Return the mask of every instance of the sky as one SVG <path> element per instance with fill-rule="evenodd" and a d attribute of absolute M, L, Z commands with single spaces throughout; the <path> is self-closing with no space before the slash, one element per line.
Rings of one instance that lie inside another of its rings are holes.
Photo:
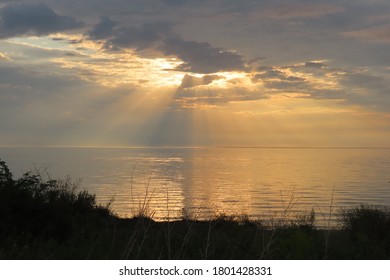
<path fill-rule="evenodd" d="M 254 147 L 389 147 L 390 131 L 390 0 L 294 0 L 239 0 L 48 0 L 34 1 L 0 0 L 0 146 L 221 146 Z"/>

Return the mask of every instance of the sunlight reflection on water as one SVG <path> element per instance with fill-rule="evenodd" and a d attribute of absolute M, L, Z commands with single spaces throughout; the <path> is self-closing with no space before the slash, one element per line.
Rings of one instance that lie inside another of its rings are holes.
<path fill-rule="evenodd" d="M 327 226 L 329 218 L 329 210 L 355 206 L 364 203 L 386 206 L 390 206 L 390 149 L 315 149 L 283 148 L 143 148 L 132 149 L 90 148 L 0 148 L 0 158 L 6 161 L 16 177 L 28 170 L 48 168 L 47 172 L 54 178 L 60 178 L 69 174 L 74 179 L 83 178 L 82 187 L 96 194 L 99 202 L 104 204 L 113 199 L 112 210 L 122 217 L 130 217 L 146 207 L 155 220 L 178 219 L 184 215 L 200 219 L 206 219 L 219 214 L 234 215 L 245 215 L 253 219 L 265 219 L 282 217 L 285 211 L 292 220 L 297 214 L 308 213 L 313 209 L 317 214 L 317 226 Z M 336 211 L 330 219 L 333 226 L 336 222 Z"/>

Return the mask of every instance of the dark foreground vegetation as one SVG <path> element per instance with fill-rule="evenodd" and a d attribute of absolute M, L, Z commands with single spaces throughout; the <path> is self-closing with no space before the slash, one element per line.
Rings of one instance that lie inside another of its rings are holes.
<path fill-rule="evenodd" d="M 243 217 L 231 217 L 221 216 L 209 221 L 198 221 L 186 218 L 180 221 L 156 222 L 142 214 L 130 219 L 119 218 L 110 212 L 109 207 L 96 205 L 95 196 L 83 191 L 76 191 L 76 185 L 70 180 L 43 180 L 38 174 L 28 173 L 15 180 L 4 162 L 0 162 L 0 259 L 390 259 L 390 219 L 388 211 L 373 207 L 363 206 L 339 212 L 341 225 L 340 229 L 316 229 L 314 212 L 283 224 L 267 226 L 262 221 L 251 221 Z"/>

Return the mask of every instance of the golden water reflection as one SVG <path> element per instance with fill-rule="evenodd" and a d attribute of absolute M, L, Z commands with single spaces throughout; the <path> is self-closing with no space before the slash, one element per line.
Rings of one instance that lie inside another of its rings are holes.
<path fill-rule="evenodd" d="M 200 219 L 205 219 L 221 215 L 245 215 L 252 219 L 294 219 L 298 214 L 309 213 L 313 208 L 317 215 L 317 223 L 326 227 L 330 218 L 332 224 L 336 223 L 336 212 L 330 214 L 329 210 L 366 203 L 381 205 L 390 205 L 390 186 L 385 178 L 390 166 L 389 157 L 384 156 L 383 150 L 329 149 L 290 149 L 217 148 L 213 149 L 193 149 L 173 150 L 168 153 L 161 153 L 160 157 L 140 158 L 132 173 L 117 186 L 113 210 L 122 216 L 129 216 L 140 213 L 144 210 L 156 220 L 179 219 L 184 216 Z M 108 188 L 102 187 L 99 191 L 100 198 L 104 198 Z M 384 152 L 389 154 L 389 149 Z"/>

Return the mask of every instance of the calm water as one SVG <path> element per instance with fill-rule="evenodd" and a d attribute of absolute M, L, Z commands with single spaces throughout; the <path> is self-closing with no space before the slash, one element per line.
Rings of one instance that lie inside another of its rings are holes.
<path fill-rule="evenodd" d="M 291 218 L 301 213 L 309 212 L 313 208 L 317 214 L 319 226 L 327 221 L 330 208 L 349 207 L 365 203 L 390 207 L 390 149 L 320 149 L 280 148 L 212 148 L 208 149 L 168 148 L 113 149 L 109 148 L 0 148 L 0 158 L 6 161 L 16 178 L 26 171 L 36 169 L 47 172 L 52 178 L 63 178 L 69 174 L 73 179 L 82 178 L 81 187 L 97 194 L 98 202 L 105 203 L 113 199 L 112 210 L 121 216 L 132 216 L 145 204 L 156 219 L 174 219 L 186 214 L 200 219 L 223 213 L 239 215 L 244 214 L 252 218 L 283 218 L 286 211 Z M 333 213 L 331 221 L 335 221 Z"/>

